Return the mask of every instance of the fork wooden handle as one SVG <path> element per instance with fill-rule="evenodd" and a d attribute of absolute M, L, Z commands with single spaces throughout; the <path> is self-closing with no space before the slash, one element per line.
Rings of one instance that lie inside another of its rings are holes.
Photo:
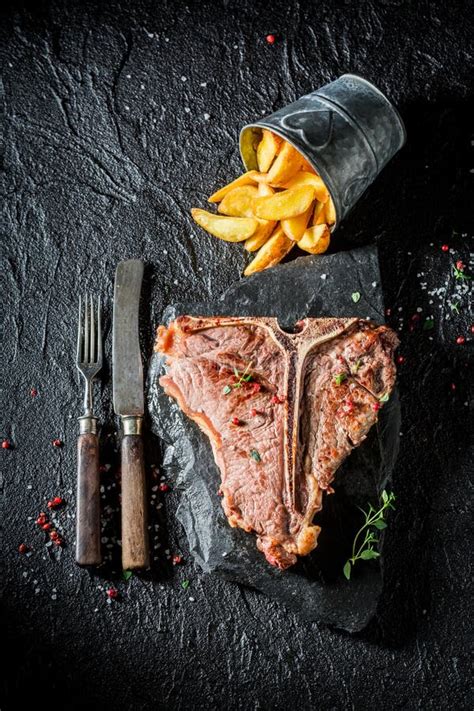
<path fill-rule="evenodd" d="M 121 468 L 122 490 L 121 500 L 122 510 L 122 566 L 124 570 L 144 569 L 149 567 L 149 551 L 146 502 L 147 498 L 143 448 L 143 441 L 140 434 L 127 434 L 123 436 L 121 448 Z"/>
<path fill-rule="evenodd" d="M 78 443 L 77 500 L 76 535 L 76 561 L 79 566 L 96 566 L 102 562 L 101 554 L 100 511 L 100 485 L 99 462 L 99 447 L 97 434 L 93 432 L 79 434 Z"/>

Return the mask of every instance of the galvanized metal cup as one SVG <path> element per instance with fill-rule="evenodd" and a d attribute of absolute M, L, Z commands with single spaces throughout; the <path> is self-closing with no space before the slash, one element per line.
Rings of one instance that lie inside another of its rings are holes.
<path fill-rule="evenodd" d="M 257 169 L 256 150 L 263 128 L 269 129 L 290 143 L 307 159 L 324 181 L 335 205 L 336 217 L 335 227 L 345 218 L 357 201 L 387 163 L 406 142 L 406 132 L 403 122 L 397 110 L 380 90 L 364 79 L 352 74 L 344 74 L 336 80 L 305 96 L 265 118 L 243 128 L 240 135 L 240 151 L 246 170 Z"/>

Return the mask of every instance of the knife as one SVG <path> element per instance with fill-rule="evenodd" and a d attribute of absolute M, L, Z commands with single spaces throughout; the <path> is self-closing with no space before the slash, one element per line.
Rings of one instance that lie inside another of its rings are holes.
<path fill-rule="evenodd" d="M 146 504 L 146 483 L 143 451 L 142 428 L 144 410 L 143 371 L 139 343 L 139 305 L 144 266 L 141 260 L 129 260 L 118 263 L 115 278 L 113 316 L 113 399 L 115 413 L 120 416 L 122 425 L 121 464 L 122 493 L 121 497 L 122 513 L 122 566 L 124 570 L 140 569 L 149 567 L 149 552 Z"/>

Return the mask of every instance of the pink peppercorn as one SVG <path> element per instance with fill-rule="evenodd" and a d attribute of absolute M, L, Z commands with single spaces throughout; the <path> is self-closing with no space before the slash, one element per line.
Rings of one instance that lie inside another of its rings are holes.
<path fill-rule="evenodd" d="M 26 554 L 29 550 L 28 546 L 26 544 L 22 543 L 21 543 L 18 548 L 19 553 L 23 555 Z"/>
<path fill-rule="evenodd" d="M 267 43 L 272 45 L 274 44 L 276 39 L 274 34 L 268 34 L 266 37 L 266 39 Z"/>
<path fill-rule="evenodd" d="M 463 345 L 465 342 L 465 337 L 461 335 L 456 338 L 456 343 L 459 345 Z"/>
<path fill-rule="evenodd" d="M 6 450 L 11 448 L 11 443 L 7 439 L 2 441 L 2 448 Z"/>
<path fill-rule="evenodd" d="M 31 397 L 36 397 L 38 394 L 38 392 L 36 388 L 31 388 L 30 393 Z"/>
<path fill-rule="evenodd" d="M 174 565 L 179 565 L 183 563 L 183 556 L 179 555 L 174 555 L 172 559 L 173 566 Z"/>
<path fill-rule="evenodd" d="M 375 402 L 373 405 L 373 409 L 375 413 L 381 409 L 381 404 L 379 402 Z"/>
<path fill-rule="evenodd" d="M 252 383 L 252 388 L 254 393 L 257 393 L 261 391 L 261 384 L 259 383 Z"/>
<path fill-rule="evenodd" d="M 231 421 L 233 425 L 235 425 L 237 426 L 241 424 L 241 422 L 239 418 L 237 417 L 233 417 Z"/>
<path fill-rule="evenodd" d="M 400 354 L 397 358 L 397 363 L 401 365 L 402 364 L 405 362 L 405 357 L 401 355 Z"/>
<path fill-rule="evenodd" d="M 109 598 L 110 599 L 114 599 L 118 598 L 119 593 L 117 589 L 113 588 L 109 588 L 107 591 L 107 595 Z"/>
<path fill-rule="evenodd" d="M 57 448 L 63 447 L 62 446 L 62 441 L 58 438 L 57 438 L 52 441 L 52 445 Z"/>
<path fill-rule="evenodd" d="M 449 250 L 449 245 L 445 244 L 444 243 L 441 247 L 441 250 L 444 252 L 448 252 Z"/>
<path fill-rule="evenodd" d="M 465 264 L 461 261 L 463 260 L 458 260 L 456 263 L 456 268 L 460 271 L 464 271 L 465 267 Z"/>
<path fill-rule="evenodd" d="M 164 482 L 162 482 L 159 486 L 160 491 L 162 492 L 166 492 L 170 490 L 170 488 L 168 484 Z"/>

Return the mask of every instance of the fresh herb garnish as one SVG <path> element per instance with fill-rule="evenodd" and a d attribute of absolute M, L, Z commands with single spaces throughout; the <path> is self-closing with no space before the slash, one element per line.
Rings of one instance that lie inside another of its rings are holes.
<path fill-rule="evenodd" d="M 339 386 L 348 378 L 347 373 L 343 372 L 341 372 L 334 376 L 334 381 L 337 386 Z"/>
<path fill-rule="evenodd" d="M 362 362 L 359 358 L 353 365 L 351 369 L 352 374 L 356 374 L 360 368 L 362 364 Z"/>
<path fill-rule="evenodd" d="M 261 462 L 261 457 L 259 453 L 256 449 L 252 449 L 249 454 L 252 459 L 258 463 Z"/>
<path fill-rule="evenodd" d="M 187 590 L 190 584 L 190 581 L 188 580 L 183 580 L 181 583 L 181 587 L 185 590 Z"/>
<path fill-rule="evenodd" d="M 458 314 L 460 313 L 459 311 L 459 307 L 461 303 L 461 301 L 458 301 L 458 302 L 450 304 L 450 306 L 451 310 Z"/>
<path fill-rule="evenodd" d="M 243 372 L 241 373 L 234 367 L 234 373 L 237 379 L 238 378 L 237 382 L 233 384 L 233 388 L 241 388 L 243 382 L 248 382 L 252 379 L 252 375 L 248 372 L 252 365 L 252 361 L 250 361 Z"/>
<path fill-rule="evenodd" d="M 358 303 L 361 297 L 361 296 L 360 292 L 353 292 L 351 295 L 352 300 L 354 303 Z"/>
<path fill-rule="evenodd" d="M 229 394 L 232 390 L 232 389 L 229 385 L 225 385 L 227 386 L 224 386 L 223 391 L 222 391 L 224 395 L 225 395 Z"/>
<path fill-rule="evenodd" d="M 133 576 L 133 572 L 130 570 L 125 570 L 122 572 L 122 576 L 125 581 L 127 581 Z"/>
<path fill-rule="evenodd" d="M 385 403 L 386 402 L 389 400 L 389 395 L 388 393 L 384 393 L 379 399 L 379 402 Z"/>
<path fill-rule="evenodd" d="M 430 318 L 426 318 L 423 324 L 423 330 L 425 331 L 430 330 L 434 328 L 434 320 Z"/>
<path fill-rule="evenodd" d="M 393 503 L 395 500 L 395 496 L 392 492 L 388 493 L 384 490 L 381 495 L 381 507 L 377 510 L 370 504 L 367 512 L 360 508 L 366 520 L 357 533 L 354 539 L 352 549 L 352 555 L 346 562 L 343 569 L 344 576 L 349 580 L 351 576 L 352 568 L 358 560 L 369 560 L 377 558 L 381 555 L 373 546 L 380 542 L 376 535 L 375 531 L 370 529 L 373 527 L 378 530 L 382 530 L 386 528 L 387 524 L 384 518 L 385 511 L 388 509 L 396 509 Z M 364 533 L 363 541 L 361 543 L 362 537 Z"/>
<path fill-rule="evenodd" d="M 463 270 L 464 269 L 460 269 L 456 266 L 453 266 L 454 270 L 455 279 L 460 280 L 468 280 L 472 279 L 472 277 L 465 274 Z"/>

